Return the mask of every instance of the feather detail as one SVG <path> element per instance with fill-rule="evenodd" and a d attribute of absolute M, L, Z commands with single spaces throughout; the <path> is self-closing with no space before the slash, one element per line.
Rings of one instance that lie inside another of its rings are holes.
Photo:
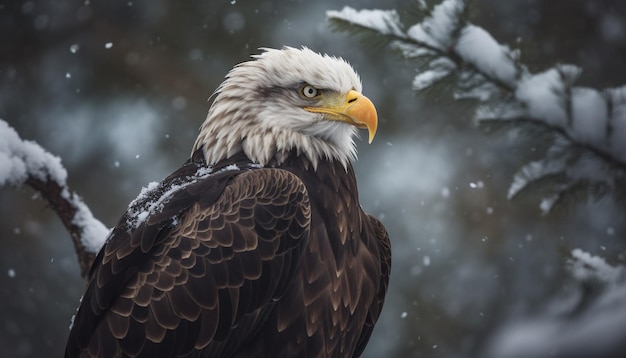
<path fill-rule="evenodd" d="M 361 91 L 362 87 L 359 77 L 351 66 L 342 59 L 316 53 L 306 48 L 299 49 L 286 47 L 281 50 L 267 49 L 253 60 L 239 64 L 231 70 L 215 93 L 215 99 L 203 124 L 192 151 L 202 149 L 207 163 L 211 165 L 242 151 L 254 162 L 265 166 L 278 153 L 294 150 L 308 157 L 315 168 L 320 159 L 336 160 L 345 167 L 357 157 L 353 137 L 357 134 L 354 126 L 341 122 L 324 120 L 322 114 L 307 112 L 297 93 L 300 86 L 305 83 L 330 91 L 345 92 L 352 90 Z"/>
<path fill-rule="evenodd" d="M 355 127 L 344 122 L 324 119 L 321 114 L 305 111 L 298 90 L 304 81 L 321 89 L 343 92 L 362 89 L 359 78 L 345 61 L 303 49 L 285 48 L 281 50 L 266 50 L 252 61 L 237 65 L 217 91 L 215 101 L 201 129 L 190 159 L 160 183 L 151 183 L 129 206 L 98 255 L 90 271 L 88 285 L 70 331 L 64 357 L 184 357 L 243 358 L 248 357 L 357 358 L 362 353 L 381 311 L 390 274 L 391 254 L 388 235 L 381 222 L 365 213 L 359 203 L 352 161 L 357 157 L 354 143 Z"/>

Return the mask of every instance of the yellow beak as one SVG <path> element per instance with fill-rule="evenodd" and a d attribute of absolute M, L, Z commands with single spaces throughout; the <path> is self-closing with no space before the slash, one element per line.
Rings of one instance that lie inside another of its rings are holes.
<path fill-rule="evenodd" d="M 318 106 L 312 107 L 304 107 L 304 109 L 310 112 L 325 114 L 329 120 L 338 120 L 355 126 L 361 128 L 367 128 L 369 136 L 368 143 L 372 142 L 377 130 L 378 120 L 376 108 L 371 101 L 367 97 L 356 91 L 350 90 L 345 95 L 341 94 L 321 94 L 327 98 L 322 97 Z"/>

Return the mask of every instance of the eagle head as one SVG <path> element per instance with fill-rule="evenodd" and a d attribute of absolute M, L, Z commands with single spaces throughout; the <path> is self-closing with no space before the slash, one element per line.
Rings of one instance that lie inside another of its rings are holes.
<path fill-rule="evenodd" d="M 359 76 L 350 65 L 343 59 L 317 53 L 305 47 L 300 48 L 285 47 L 281 49 L 264 49 L 261 54 L 253 56 L 252 60 L 238 64 L 228 73 L 225 80 L 216 90 L 214 100 L 192 151 L 202 149 L 207 163 L 212 164 L 242 151 L 253 161 L 263 165 L 274 159 L 280 161 L 279 154 L 295 150 L 300 154 L 306 155 L 315 168 L 320 159 L 337 160 L 345 166 L 357 157 L 353 138 L 357 133 L 356 128 L 366 128 L 369 133 L 369 143 L 373 140 L 377 127 L 377 115 L 375 107 L 369 99 L 361 94 L 362 86 Z"/>

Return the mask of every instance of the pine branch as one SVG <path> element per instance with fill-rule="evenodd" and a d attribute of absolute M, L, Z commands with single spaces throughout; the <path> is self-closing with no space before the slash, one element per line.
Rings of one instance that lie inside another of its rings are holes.
<path fill-rule="evenodd" d="M 75 248 L 81 272 L 82 277 L 86 278 L 95 257 L 108 234 L 108 230 L 101 222 L 94 218 L 91 212 L 79 196 L 69 188 L 66 181 L 67 173 L 61 163 L 60 159 L 46 151 L 35 142 L 22 140 L 14 129 L 4 121 L 0 119 L 0 187 L 6 184 L 17 186 L 25 184 L 29 185 L 43 197 L 58 216 L 69 233 Z"/>
<path fill-rule="evenodd" d="M 540 206 L 548 211 L 566 195 L 572 191 L 568 189 L 585 184 L 594 187 L 616 188 L 616 182 L 624 179 L 626 172 L 626 87 L 601 90 L 575 86 L 582 69 L 572 65 L 557 65 L 541 73 L 532 74 L 520 60 L 520 52 L 499 43 L 485 30 L 468 22 L 467 7 L 463 0 L 443 0 L 411 27 L 402 24 L 395 10 L 355 10 L 347 7 L 340 11 L 328 11 L 327 16 L 340 30 L 350 28 L 356 33 L 361 29 L 392 39 L 390 47 L 399 50 L 405 58 L 415 60 L 420 71 L 413 81 L 413 90 L 424 90 L 454 76 L 456 80 L 455 99 L 475 99 L 482 103 L 473 117 L 481 125 L 505 122 L 517 128 L 534 127 L 550 134 L 557 145 L 552 145 L 542 160 L 533 163 L 533 176 L 525 177 L 528 168 L 524 167 L 516 175 L 509 193 L 518 193 L 542 180 L 557 176 L 565 178 L 565 182 L 554 186 L 556 191 L 545 198 Z M 558 162 L 561 157 L 569 158 L 564 166 Z M 553 172 L 558 163 L 561 167 L 558 173 Z"/>
<path fill-rule="evenodd" d="M 626 302 L 626 269 L 623 265 L 610 263 L 604 258 L 593 255 L 580 249 L 566 251 L 566 266 L 569 278 L 563 282 L 570 289 L 562 291 L 539 307 L 534 308 L 541 313 L 519 319 L 511 320 L 492 336 L 487 352 L 482 356 L 491 357 L 529 357 L 546 356 L 546 352 L 559 352 L 554 356 L 563 357 L 579 357 L 622 356 L 624 348 L 624 328 L 626 324 L 626 317 L 621 310 Z"/>
<path fill-rule="evenodd" d="M 490 82 L 507 91 L 514 91 L 514 86 L 507 81 L 488 71 L 465 58 L 456 45 L 461 38 L 471 41 L 471 36 L 474 31 L 479 31 L 477 27 L 464 27 L 461 21 L 453 21 L 445 26 L 435 27 L 431 24 L 444 22 L 440 19 L 450 16 L 459 17 L 465 15 L 466 7 L 462 1 L 452 0 L 446 0 L 434 9 L 432 16 L 406 30 L 395 10 L 355 10 L 349 7 L 345 7 L 340 11 L 327 11 L 327 17 L 335 30 L 346 31 L 355 34 L 371 34 L 383 38 L 387 42 L 391 43 L 393 48 L 400 51 L 406 59 L 416 59 L 424 57 L 434 60 L 445 58 L 455 65 L 451 70 L 465 70 L 482 76 Z M 464 30 L 472 34 L 466 38 L 461 37 Z M 456 44 L 451 38 L 452 34 L 457 34 Z M 498 45 L 494 39 L 490 46 Z"/>

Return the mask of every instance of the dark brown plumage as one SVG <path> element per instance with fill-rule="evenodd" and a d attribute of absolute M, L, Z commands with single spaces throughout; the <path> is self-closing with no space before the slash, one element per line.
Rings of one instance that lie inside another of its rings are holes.
<path fill-rule="evenodd" d="M 66 349 L 65 357 L 359 357 L 365 347 L 381 311 L 390 273 L 390 249 L 388 235 L 380 221 L 365 213 L 359 204 L 355 176 L 351 164 L 322 157 L 315 162 L 295 149 L 279 153 L 261 166 L 242 151 L 211 165 L 206 163 L 202 145 L 182 167 L 133 203 L 112 232 L 92 267 L 87 288 L 73 323 Z"/>

